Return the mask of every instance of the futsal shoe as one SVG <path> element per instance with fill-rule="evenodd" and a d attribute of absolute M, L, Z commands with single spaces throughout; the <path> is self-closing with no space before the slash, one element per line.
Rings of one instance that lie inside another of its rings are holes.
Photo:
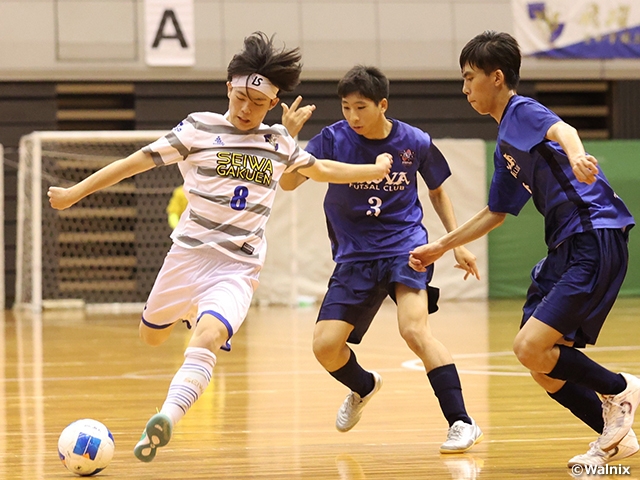
<path fill-rule="evenodd" d="M 585 454 L 577 455 L 570 459 L 567 466 L 570 468 L 576 465 L 589 466 L 603 466 L 613 461 L 617 461 L 629 457 L 637 452 L 640 448 L 636 435 L 631 428 L 626 436 L 621 440 L 617 446 L 607 452 L 603 451 L 600 447 L 599 443 L 599 439 L 590 443 L 590 448 Z"/>
<path fill-rule="evenodd" d="M 361 397 L 357 392 L 350 392 L 345 399 L 337 414 L 336 423 L 337 430 L 341 432 L 346 432 L 352 429 L 357 424 L 361 417 L 363 408 L 375 394 L 379 391 L 382 386 L 382 379 L 377 372 L 370 371 L 374 378 L 374 387 L 372 391 L 364 397 Z"/>
<path fill-rule="evenodd" d="M 168 416 L 162 413 L 157 413 L 148 421 L 142 435 L 140 440 L 134 448 L 134 454 L 140 461 L 147 462 L 151 462 L 155 457 L 157 448 L 167 445 L 170 440 L 172 432 L 172 421 Z"/>
<path fill-rule="evenodd" d="M 640 378 L 626 373 L 621 373 L 627 383 L 625 390 L 618 394 L 614 395 L 603 395 L 603 411 L 604 427 L 602 435 L 599 438 L 599 446 L 603 451 L 608 451 L 614 448 L 627 434 L 633 423 L 637 407 L 640 402 Z"/>
<path fill-rule="evenodd" d="M 456 421 L 448 430 L 447 439 L 440 447 L 440 453 L 447 454 L 466 452 L 483 439 L 483 434 L 481 430 L 477 425 L 473 419 L 471 419 L 472 424 L 465 423 L 461 420 Z"/>

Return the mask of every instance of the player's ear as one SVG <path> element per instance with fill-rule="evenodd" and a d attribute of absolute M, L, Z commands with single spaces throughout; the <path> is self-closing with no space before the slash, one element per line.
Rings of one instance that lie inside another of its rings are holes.
<path fill-rule="evenodd" d="M 273 99 L 270 102 L 269 110 L 273 109 L 278 103 L 281 100 L 277 97 Z"/>
<path fill-rule="evenodd" d="M 388 99 L 384 98 L 379 102 L 379 106 L 383 114 L 384 113 L 385 113 L 388 108 Z"/>
<path fill-rule="evenodd" d="M 227 97 L 230 98 L 231 96 L 231 92 L 233 88 L 230 82 L 226 82 L 227 88 Z"/>
<path fill-rule="evenodd" d="M 505 83 L 505 76 L 502 70 L 500 69 L 496 69 L 492 74 L 492 79 L 495 85 L 497 86 Z"/>

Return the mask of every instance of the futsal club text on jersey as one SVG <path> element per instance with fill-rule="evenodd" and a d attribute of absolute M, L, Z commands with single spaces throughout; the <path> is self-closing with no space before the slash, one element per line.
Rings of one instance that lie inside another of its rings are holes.
<path fill-rule="evenodd" d="M 384 179 L 366 182 L 350 183 L 349 187 L 357 190 L 398 191 L 403 191 L 410 182 L 406 172 L 396 171 L 386 175 Z"/>

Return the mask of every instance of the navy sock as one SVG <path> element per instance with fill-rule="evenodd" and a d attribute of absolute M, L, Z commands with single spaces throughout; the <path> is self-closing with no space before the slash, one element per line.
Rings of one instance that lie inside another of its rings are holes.
<path fill-rule="evenodd" d="M 455 364 L 449 364 L 435 368 L 427 373 L 427 375 L 435 394 L 438 399 L 441 409 L 450 427 L 456 421 L 460 420 L 471 425 L 472 421 L 466 411 L 462 394 L 462 388 Z"/>
<path fill-rule="evenodd" d="M 574 383 L 566 382 L 562 388 L 554 393 L 546 392 L 551 398 L 569 410 L 574 415 L 599 434 L 603 433 L 604 423 L 602 412 L 602 402 L 595 391 Z"/>
<path fill-rule="evenodd" d="M 614 395 L 623 391 L 626 387 L 626 380 L 619 374 L 613 372 L 603 367 L 589 358 L 577 349 L 559 344 L 560 355 L 556 366 L 547 375 L 552 378 L 564 380 L 581 385 L 603 395 Z"/>
<path fill-rule="evenodd" d="M 354 392 L 358 393 L 362 398 L 373 390 L 375 383 L 373 375 L 369 372 L 365 370 L 358 364 L 355 353 L 350 349 L 350 358 L 344 366 L 333 372 L 329 372 L 334 378 L 349 388 Z"/>

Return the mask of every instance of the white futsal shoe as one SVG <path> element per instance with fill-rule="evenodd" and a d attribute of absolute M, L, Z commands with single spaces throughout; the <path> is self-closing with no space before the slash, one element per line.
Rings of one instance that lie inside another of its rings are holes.
<path fill-rule="evenodd" d="M 599 443 L 599 438 L 595 441 L 590 443 L 590 448 L 586 453 L 575 456 L 569 460 L 568 467 L 570 468 L 576 465 L 589 466 L 603 466 L 613 461 L 617 461 L 629 457 L 637 452 L 640 448 L 636 435 L 631 428 L 626 436 L 612 449 L 606 452 L 601 449 Z"/>
<path fill-rule="evenodd" d="M 447 440 L 440 446 L 440 453 L 462 453 L 467 451 L 482 440 L 483 436 L 482 432 L 473 419 L 471 424 L 466 423 L 461 420 L 456 421 L 448 430 Z"/>
<path fill-rule="evenodd" d="M 603 395 L 603 407 L 604 429 L 602 434 L 599 438 L 599 447 L 604 451 L 608 451 L 614 448 L 627 434 L 633 423 L 636 410 L 640 401 L 640 378 L 626 373 L 621 373 L 627 383 L 625 390 L 616 395 Z"/>
<path fill-rule="evenodd" d="M 382 377 L 376 372 L 370 371 L 374 378 L 374 388 L 369 394 L 364 397 L 360 397 L 358 393 L 352 391 L 348 394 L 338 412 L 336 420 L 336 429 L 341 432 L 346 432 L 352 429 L 357 424 L 361 417 L 363 408 L 375 394 L 379 391 L 382 386 Z"/>

